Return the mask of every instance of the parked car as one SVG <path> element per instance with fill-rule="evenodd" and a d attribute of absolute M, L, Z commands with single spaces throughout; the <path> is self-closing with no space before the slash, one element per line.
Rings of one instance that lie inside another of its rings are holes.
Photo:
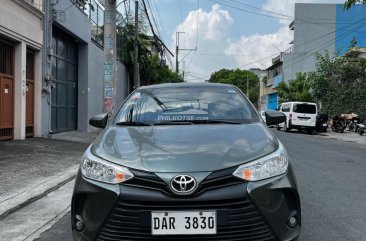
<path fill-rule="evenodd" d="M 78 240 L 239 240 L 295 240 L 300 233 L 301 223 L 300 201 L 293 168 L 285 148 L 262 121 L 260 116 L 242 92 L 234 86 L 209 83 L 184 83 L 155 85 L 137 88 L 127 99 L 122 106 L 107 124 L 108 114 L 100 114 L 90 119 L 90 124 L 105 129 L 89 147 L 82 158 L 73 193 L 71 213 L 73 239 Z M 285 115 L 276 111 L 266 111 L 267 124 L 275 124 L 285 121 Z"/>
<path fill-rule="evenodd" d="M 260 111 L 260 114 L 264 122 L 266 123 L 266 115 L 265 117 L 266 111 Z M 276 125 L 267 124 L 268 127 L 273 128 L 271 127 L 276 127 Z"/>
<path fill-rule="evenodd" d="M 316 127 L 316 121 L 318 113 L 316 103 L 308 102 L 285 102 L 280 105 L 279 110 L 286 115 L 286 122 L 277 125 L 278 130 L 282 128 L 287 132 L 292 129 L 296 129 L 300 132 L 305 129 L 310 135 Z"/>

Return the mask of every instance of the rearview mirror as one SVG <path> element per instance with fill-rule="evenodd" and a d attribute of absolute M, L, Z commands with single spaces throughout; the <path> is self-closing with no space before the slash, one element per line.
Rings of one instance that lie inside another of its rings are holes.
<path fill-rule="evenodd" d="M 275 125 L 286 121 L 286 115 L 281 112 L 277 111 L 271 111 L 267 110 L 266 112 L 265 110 L 266 124 L 269 125 Z"/>
<path fill-rule="evenodd" d="M 103 114 L 98 114 L 94 116 L 89 119 L 89 124 L 92 126 L 99 128 L 105 128 L 107 124 L 108 118 L 108 113 L 101 113 Z"/>

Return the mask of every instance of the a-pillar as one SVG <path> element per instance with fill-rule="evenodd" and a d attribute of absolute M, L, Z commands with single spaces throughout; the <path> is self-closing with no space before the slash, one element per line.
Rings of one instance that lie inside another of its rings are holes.
<path fill-rule="evenodd" d="M 14 62 L 14 75 L 15 79 L 14 80 L 14 140 L 25 140 L 25 127 L 26 121 L 25 123 L 26 113 L 26 43 L 23 41 L 16 45 L 15 49 Z"/>

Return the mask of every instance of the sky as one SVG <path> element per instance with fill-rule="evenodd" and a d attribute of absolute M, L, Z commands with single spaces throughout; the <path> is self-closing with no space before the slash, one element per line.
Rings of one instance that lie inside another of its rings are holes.
<path fill-rule="evenodd" d="M 176 32 L 185 32 L 180 34 L 179 49 L 197 49 L 195 50 L 179 50 L 179 70 L 185 72 L 185 81 L 200 81 L 207 80 L 212 73 L 223 68 L 230 69 L 241 69 L 258 68 L 265 69 L 270 66 L 272 58 L 290 47 L 290 43 L 293 39 L 293 33 L 288 26 L 293 19 L 295 3 L 344 3 L 344 0 L 149 0 L 152 7 L 152 13 L 158 26 L 158 35 L 175 55 L 176 43 Z M 175 69 L 175 57 L 171 57 L 171 66 Z"/>

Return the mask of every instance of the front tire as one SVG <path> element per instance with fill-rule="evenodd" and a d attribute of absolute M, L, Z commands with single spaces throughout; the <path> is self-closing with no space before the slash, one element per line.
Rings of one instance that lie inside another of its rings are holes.
<path fill-rule="evenodd" d="M 364 132 L 362 128 L 358 128 L 357 131 L 357 132 L 361 137 L 364 133 Z"/>
<path fill-rule="evenodd" d="M 353 122 L 350 126 L 350 131 L 352 131 L 356 132 L 356 124 L 354 123 Z"/>
<path fill-rule="evenodd" d="M 279 124 L 277 124 L 276 127 L 277 130 L 281 130 L 281 126 L 280 128 Z"/>
<path fill-rule="evenodd" d="M 289 128 L 287 126 L 287 122 L 285 122 L 284 125 L 284 130 L 285 132 L 289 132 Z"/>
<path fill-rule="evenodd" d="M 337 128 L 335 125 L 332 125 L 331 128 L 333 132 L 339 132 L 338 126 Z"/>

